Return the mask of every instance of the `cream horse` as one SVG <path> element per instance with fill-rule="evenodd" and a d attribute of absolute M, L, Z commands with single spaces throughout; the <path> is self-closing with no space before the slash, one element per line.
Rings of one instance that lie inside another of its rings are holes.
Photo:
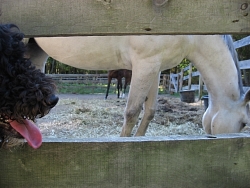
<path fill-rule="evenodd" d="M 124 116 L 124 121 L 121 133 L 121 136 L 131 136 L 131 132 L 137 121 L 139 115 L 144 103 L 144 115 L 134 136 L 140 136 L 145 135 L 148 125 L 153 118 L 156 110 L 159 80 L 161 71 L 174 67 L 180 63 L 184 57 L 189 59 L 200 71 L 209 93 L 209 106 L 204 115 L 202 121 L 205 131 L 209 134 L 232 133 L 240 132 L 243 127 L 250 122 L 249 109 L 248 101 L 250 96 L 250 91 L 244 95 L 238 71 L 236 54 L 231 36 L 207 35 L 183 35 L 148 36 L 99 36 L 77 37 L 61 37 L 39 38 L 34 39 L 37 43 L 48 55 L 61 62 L 78 68 L 96 70 L 127 69 L 132 70 L 133 74 L 130 90 Z M 34 55 L 32 61 L 36 64 L 37 68 L 44 69 L 44 63 L 48 56 L 40 49 L 33 48 Z"/>

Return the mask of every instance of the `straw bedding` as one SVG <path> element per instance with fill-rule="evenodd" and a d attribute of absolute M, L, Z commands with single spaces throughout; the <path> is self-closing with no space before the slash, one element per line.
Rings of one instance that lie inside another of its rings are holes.
<path fill-rule="evenodd" d="M 102 137 L 118 137 L 120 134 L 123 121 L 123 114 L 126 103 L 126 99 L 117 99 L 115 95 L 109 97 L 109 99 L 105 100 L 103 95 L 69 95 L 65 94 L 59 96 L 60 100 L 57 106 L 51 110 L 49 114 L 43 118 L 39 119 L 37 123 L 41 130 L 44 137 L 55 138 L 79 138 Z M 182 103 L 179 98 L 163 95 L 158 96 L 158 107 L 154 118 L 149 125 L 146 136 L 182 135 L 198 135 L 205 134 L 202 127 L 201 122 L 204 111 L 204 107 L 201 101 L 193 103 Z M 141 112 L 137 125 L 142 116 Z M 133 131 L 134 134 L 135 129 Z"/>

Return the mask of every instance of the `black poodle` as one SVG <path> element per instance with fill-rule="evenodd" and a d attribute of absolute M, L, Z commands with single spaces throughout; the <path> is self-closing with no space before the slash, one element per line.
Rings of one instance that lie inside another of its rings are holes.
<path fill-rule="evenodd" d="M 24 55 L 26 48 L 23 42 L 24 34 L 20 32 L 17 26 L 12 24 L 7 24 L 1 25 L 0 23 L 0 137 L 2 146 L 9 147 L 16 145 L 20 142 L 20 138 L 25 138 L 30 146 L 37 148 L 42 144 L 42 137 L 40 131 L 34 123 L 36 118 L 44 117 L 57 103 L 59 99 L 55 96 L 56 88 L 54 82 L 39 70 L 35 68 L 30 60 L 25 58 Z"/>

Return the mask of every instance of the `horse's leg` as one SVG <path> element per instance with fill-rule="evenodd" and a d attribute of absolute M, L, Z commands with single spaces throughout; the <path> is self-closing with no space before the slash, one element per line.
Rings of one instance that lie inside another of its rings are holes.
<path fill-rule="evenodd" d="M 152 86 L 153 82 L 153 80 L 157 79 L 159 70 L 158 67 L 156 67 L 152 68 L 152 65 L 147 67 L 145 64 L 141 67 L 145 67 L 143 69 L 140 67 L 135 68 L 135 70 L 133 76 L 131 81 L 130 90 L 128 96 L 128 98 L 124 116 L 124 121 L 122 129 L 121 136 L 131 136 L 131 134 L 132 130 L 135 125 L 142 108 L 143 104 L 145 101 L 149 91 L 151 87 L 154 88 L 159 86 Z M 143 120 L 144 124 L 147 122 Z M 148 112 L 146 116 L 145 114 L 145 119 L 148 114 Z M 153 118 L 149 117 L 147 118 L 151 119 Z M 144 126 L 147 127 L 147 125 Z M 144 70 L 149 70 L 147 71 Z"/>
<path fill-rule="evenodd" d="M 112 79 L 109 75 L 108 79 L 108 83 L 107 88 L 106 95 L 105 99 L 107 99 L 110 87 L 111 79 Z"/>
<path fill-rule="evenodd" d="M 47 52 L 46 54 L 38 45 L 35 41 L 34 39 L 29 39 L 29 41 L 27 45 L 27 51 L 25 52 L 25 56 L 30 59 L 33 65 L 37 67 L 35 68 L 42 70 L 40 71 L 45 72 L 45 65 L 48 58 Z"/>
<path fill-rule="evenodd" d="M 122 99 L 122 92 L 123 94 L 122 87 L 123 84 L 122 83 L 122 78 L 121 77 L 120 84 L 120 89 L 121 93 L 120 96 Z"/>
<path fill-rule="evenodd" d="M 120 83 L 121 85 L 120 81 L 121 82 L 120 78 L 117 78 L 117 89 L 118 91 L 117 98 L 121 97 L 120 96 Z"/>
<path fill-rule="evenodd" d="M 135 136 L 144 136 L 148 127 L 148 126 L 150 122 L 154 117 L 157 105 L 158 88 L 160 77 L 160 73 L 159 76 L 155 79 L 150 88 L 149 92 L 147 96 L 147 99 L 144 104 L 144 112 L 143 117 L 138 128 L 136 133 Z"/>
<path fill-rule="evenodd" d="M 125 93 L 127 85 L 127 79 L 125 77 L 125 81 L 124 88 L 122 98 L 125 98 Z"/>
<path fill-rule="evenodd" d="M 212 134 L 211 123 L 213 116 L 211 114 L 211 109 L 210 111 L 211 103 L 205 112 L 202 119 L 202 124 L 204 129 L 207 134 Z"/>
<path fill-rule="evenodd" d="M 127 85 L 130 84 L 131 80 L 131 72 L 130 74 L 131 71 L 130 70 L 126 70 L 125 78 L 125 82 L 124 89 L 123 98 L 125 98 L 125 94 Z"/>

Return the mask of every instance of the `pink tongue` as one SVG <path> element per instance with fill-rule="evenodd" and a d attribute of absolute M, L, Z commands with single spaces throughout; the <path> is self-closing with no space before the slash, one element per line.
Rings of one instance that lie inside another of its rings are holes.
<path fill-rule="evenodd" d="M 39 148 L 41 146 L 42 142 L 42 136 L 40 131 L 36 125 L 31 121 L 27 120 L 24 120 L 24 123 L 22 124 L 14 120 L 10 120 L 10 125 L 26 139 L 29 145 L 35 149 Z"/>

